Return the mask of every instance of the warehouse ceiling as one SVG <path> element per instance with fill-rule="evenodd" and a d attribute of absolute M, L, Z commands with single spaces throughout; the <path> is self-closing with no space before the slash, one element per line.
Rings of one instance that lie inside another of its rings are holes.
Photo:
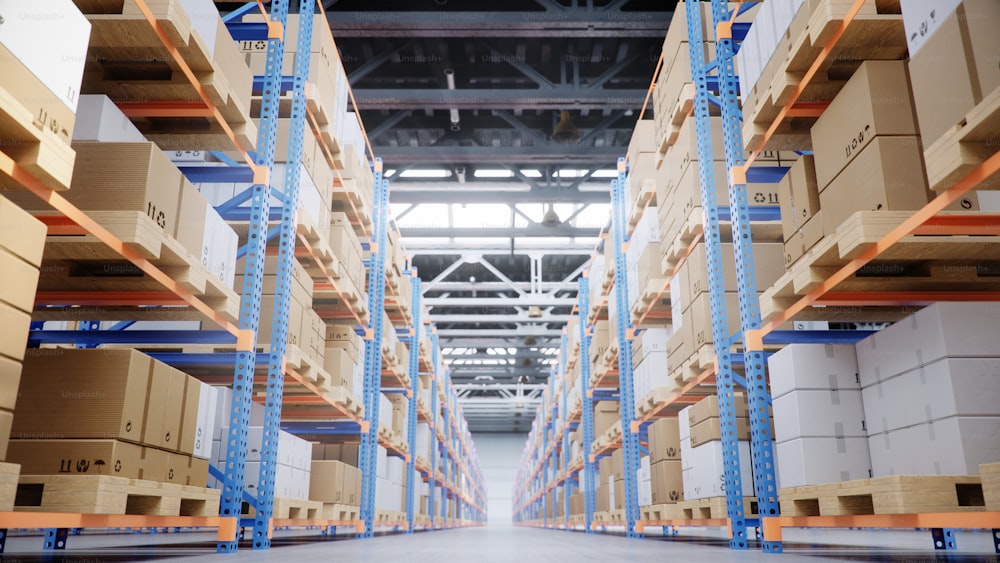
<path fill-rule="evenodd" d="M 501 2 L 462 0 L 324 0 L 328 18 L 375 154 L 383 159 L 391 191 L 392 211 L 413 265 L 418 269 L 431 319 L 437 325 L 441 346 L 473 431 L 527 431 L 559 347 L 561 331 L 576 301 L 577 281 L 609 216 L 609 187 L 617 157 L 623 157 L 649 86 L 676 0 L 505 0 Z"/>

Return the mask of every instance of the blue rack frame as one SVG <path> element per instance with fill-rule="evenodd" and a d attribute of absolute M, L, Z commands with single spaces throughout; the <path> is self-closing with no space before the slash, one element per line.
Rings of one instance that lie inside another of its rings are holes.
<path fill-rule="evenodd" d="M 410 454 L 407 466 L 407 496 L 405 510 L 407 514 L 407 533 L 412 533 L 414 529 L 414 504 L 416 477 L 416 469 L 415 462 L 416 454 L 417 398 L 419 391 L 419 369 L 421 313 L 420 299 L 421 293 L 421 278 L 412 275 L 412 304 L 413 326 L 410 340 L 409 359 L 409 369 L 411 380 L 411 386 L 408 404 L 407 439 Z"/>
<path fill-rule="evenodd" d="M 586 322 L 589 310 L 589 273 L 585 272 L 578 282 L 578 294 L 580 317 L 580 380 L 582 400 L 582 407 L 581 420 L 583 427 L 582 447 L 584 460 L 583 482 L 581 486 L 584 490 L 585 506 L 585 532 L 590 534 L 594 533 L 593 526 L 594 514 L 596 510 L 596 468 L 590 450 L 595 438 L 594 433 L 593 402 L 589 388 L 590 374 L 590 347 L 591 331 Z"/>

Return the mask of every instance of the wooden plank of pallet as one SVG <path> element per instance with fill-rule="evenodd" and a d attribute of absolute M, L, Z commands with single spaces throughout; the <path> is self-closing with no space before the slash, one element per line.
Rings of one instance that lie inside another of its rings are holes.
<path fill-rule="evenodd" d="M 727 501 L 726 497 L 712 497 L 710 498 L 680 501 L 676 506 L 681 511 L 683 519 L 691 520 L 698 519 L 712 519 L 725 518 L 728 516 L 727 509 Z M 753 517 L 757 515 L 757 501 L 756 497 L 743 497 L 744 512 L 747 517 Z"/>
<path fill-rule="evenodd" d="M 108 476 L 54 475 L 23 475 L 19 478 L 14 510 L 29 512 L 59 512 L 101 514 L 128 514 L 170 516 L 210 516 L 218 514 L 219 490 Z"/>
<path fill-rule="evenodd" d="M 890 476 L 828 484 L 790 488 L 779 491 L 779 501 L 782 507 L 782 513 L 791 516 L 825 516 L 982 511 L 986 509 L 982 484 L 979 476 L 931 476 Z"/>
<path fill-rule="evenodd" d="M 43 185 L 56 190 L 67 190 L 70 186 L 75 158 L 75 151 L 53 131 L 37 122 L 33 113 L 29 110 L 5 88 L 0 87 L 0 128 L 4 133 L 2 152 L 38 179 Z M 0 177 L 0 185 L 9 189 L 22 189 L 20 183 L 4 173 Z"/>
<path fill-rule="evenodd" d="M 954 126 L 925 150 L 925 158 L 930 187 L 935 190 L 945 190 L 954 185 L 984 161 L 998 152 L 997 140 L 1000 136 L 1000 88 L 988 95 L 967 114 L 964 120 Z M 979 188 L 1000 189 L 1000 177 L 993 175 L 981 184 Z"/>
<path fill-rule="evenodd" d="M 278 519 L 306 519 L 311 520 L 320 518 L 320 514 L 323 507 L 323 502 L 317 501 L 277 497 L 274 501 L 272 513 L 272 517 Z"/>
<path fill-rule="evenodd" d="M 349 505 L 337 503 L 333 504 L 329 503 L 324 503 L 320 509 L 319 518 L 327 520 L 352 521 L 359 519 L 360 509 L 358 506 Z"/>
<path fill-rule="evenodd" d="M 0 512 L 10 512 L 14 510 L 15 499 L 20 471 L 20 464 L 4 463 L 0 462 Z"/>
<path fill-rule="evenodd" d="M 983 490 L 984 500 L 987 511 L 1000 511 L 1000 463 L 993 463 L 989 464 L 981 464 L 979 467 Z"/>

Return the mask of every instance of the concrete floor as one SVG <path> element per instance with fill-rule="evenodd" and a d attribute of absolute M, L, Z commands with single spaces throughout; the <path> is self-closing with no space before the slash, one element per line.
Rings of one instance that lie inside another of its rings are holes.
<path fill-rule="evenodd" d="M 271 551 L 254 551 L 242 548 L 237 556 L 220 556 L 213 553 L 212 535 L 199 533 L 140 535 L 129 534 L 109 535 L 86 534 L 71 537 L 68 550 L 50 558 L 39 553 L 40 537 L 12 537 L 8 539 L 7 554 L 0 561 L 58 561 L 82 563 L 126 561 L 278 561 L 301 563 L 340 561 L 361 562 L 451 563 L 592 562 L 660 560 L 710 562 L 714 563 L 763 561 L 789 563 L 840 561 L 877 561 L 899 563 L 1000 561 L 994 553 L 989 533 L 961 532 L 958 538 L 961 551 L 947 554 L 930 549 L 929 533 L 910 531 L 866 531 L 786 530 L 784 555 L 765 555 L 754 549 L 742 552 L 732 552 L 718 530 L 684 530 L 684 535 L 667 538 L 654 536 L 635 541 L 611 534 L 598 535 L 505 526 L 484 527 L 407 535 L 387 535 L 368 540 L 356 540 L 349 536 L 323 538 L 310 531 L 306 538 L 302 532 L 279 532 Z"/>

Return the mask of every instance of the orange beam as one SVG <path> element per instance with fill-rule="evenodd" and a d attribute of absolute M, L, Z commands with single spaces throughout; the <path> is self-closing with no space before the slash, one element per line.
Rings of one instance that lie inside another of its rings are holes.
<path fill-rule="evenodd" d="M 827 293 L 815 302 L 819 305 L 842 306 L 847 305 L 878 306 L 896 306 L 930 304 L 936 302 L 957 302 L 1000 301 L 1000 292 L 938 292 L 928 291 L 926 292 L 835 292 Z"/>
<path fill-rule="evenodd" d="M 974 215 L 937 215 L 928 219 L 925 223 L 916 228 L 912 233 L 916 235 L 1000 235 L 1000 214 L 976 214 Z"/>
<path fill-rule="evenodd" d="M 203 117 L 210 118 L 214 117 L 213 109 L 209 107 L 203 102 L 186 102 L 151 101 L 147 102 L 131 103 L 122 105 L 120 109 L 125 116 L 132 118 L 155 117 Z"/>
<path fill-rule="evenodd" d="M 816 118 L 820 117 L 829 105 L 829 102 L 798 102 L 790 108 L 786 115 L 788 117 L 812 117 Z"/>
<path fill-rule="evenodd" d="M 968 529 L 991 529 L 1000 528 L 1000 512 L 960 512 L 950 513 L 883 515 L 817 516 L 792 517 L 786 516 L 761 518 L 763 536 L 770 541 L 782 541 L 782 527 L 834 528 L 945 528 Z"/>

